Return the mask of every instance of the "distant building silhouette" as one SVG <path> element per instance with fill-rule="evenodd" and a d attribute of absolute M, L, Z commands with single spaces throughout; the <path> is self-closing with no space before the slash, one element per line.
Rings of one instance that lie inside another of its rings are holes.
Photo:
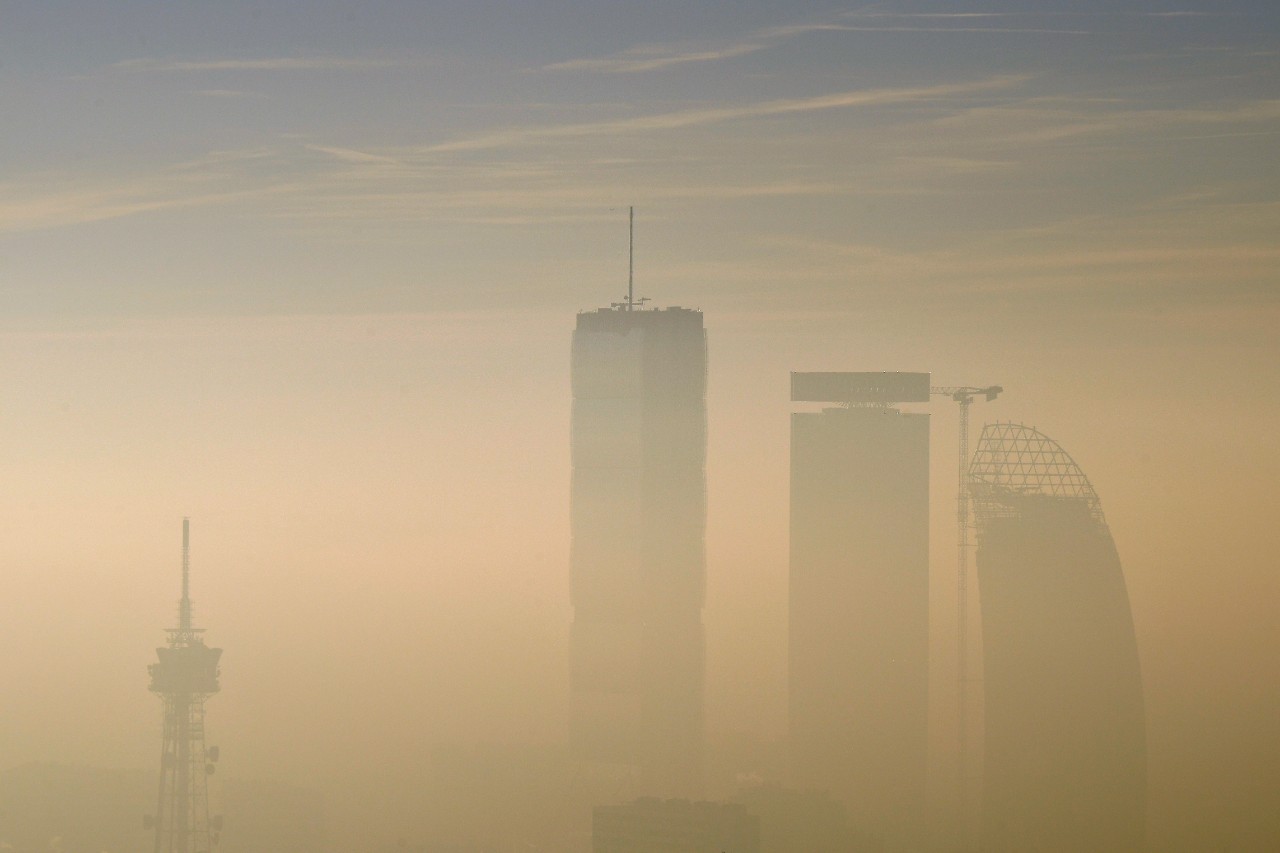
<path fill-rule="evenodd" d="M 107 769 L 50 763 L 30 763 L 0 772 L 0 851 L 90 853 L 105 851 L 139 851 L 150 846 L 149 834 L 141 817 L 154 803 L 155 790 L 146 774 L 139 771 Z"/>
<path fill-rule="evenodd" d="M 601 767 L 632 768 L 641 793 L 698 796 L 703 744 L 704 577 L 705 571 L 706 342 L 702 312 L 678 307 L 639 311 L 630 299 L 618 306 L 578 315 L 572 350 L 572 599 L 574 614 L 571 639 L 572 703 L 571 734 L 578 756 Z"/>
<path fill-rule="evenodd" d="M 851 824 L 844 806 L 824 792 L 800 790 L 769 784 L 741 790 L 732 800 L 741 804 L 760 821 L 760 853 L 880 853 L 883 847 L 879 840 L 858 832 Z"/>
<path fill-rule="evenodd" d="M 1134 629 L 1120 561 L 1096 494 L 1084 473 L 1057 443 L 1033 428 L 1011 423 L 985 425 L 969 472 L 978 529 L 977 561 L 983 630 L 985 707 L 985 774 L 981 848 L 985 851 L 1138 851 L 1143 847 L 1146 774 L 1144 704 Z"/>
<path fill-rule="evenodd" d="M 739 804 L 643 798 L 631 803 L 595 807 L 593 812 L 592 853 L 760 853 L 759 820 Z"/>
<path fill-rule="evenodd" d="M 194 628 L 190 595 L 189 520 L 183 519 L 182 584 L 178 627 L 168 630 L 168 644 L 157 650 L 158 662 L 150 665 L 150 689 L 164 700 L 163 736 L 157 813 L 151 817 L 155 830 L 154 853 L 203 853 L 212 849 L 219 839 L 222 817 L 210 815 L 207 778 L 214 773 L 218 756 L 217 747 L 207 747 L 205 741 L 205 699 L 219 691 L 219 665 L 221 650 L 206 646 L 202 637 L 203 629 Z"/>
<path fill-rule="evenodd" d="M 928 373 L 796 373 L 792 375 L 792 401 L 844 403 L 838 407 L 792 414 L 789 633 L 789 701 L 793 780 L 802 787 L 828 790 L 846 805 L 856 826 L 885 840 L 889 850 L 917 844 L 922 831 L 926 773 L 928 645 L 929 415 L 893 409 L 892 403 L 929 401 Z"/>

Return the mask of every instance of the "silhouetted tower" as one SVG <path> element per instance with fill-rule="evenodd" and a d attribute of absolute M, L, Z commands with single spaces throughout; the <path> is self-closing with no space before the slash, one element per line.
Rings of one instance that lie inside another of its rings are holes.
<path fill-rule="evenodd" d="M 819 411 L 793 412 L 791 419 L 791 486 L 789 604 L 789 701 L 792 774 L 799 787 L 827 790 L 845 804 L 859 829 L 884 838 L 887 850 L 918 849 L 922 835 L 927 764 L 929 575 L 929 415 L 896 409 L 896 403 L 928 403 L 930 390 L 928 373 L 792 373 L 792 401 L 840 403 Z"/>
<path fill-rule="evenodd" d="M 572 345 L 572 435 L 571 562 L 573 618 L 571 637 L 571 735 L 578 758 L 620 798 L 642 793 L 696 798 L 700 790 L 703 735 L 704 632 L 702 618 L 705 578 L 706 340 L 702 312 L 678 307 L 644 310 L 629 281 L 627 301 L 578 315 Z"/>
<path fill-rule="evenodd" d="M 190 594 L 189 519 L 183 518 L 182 594 L 179 606 L 178 627 L 167 629 L 168 644 L 157 649 L 158 662 L 150 665 L 150 690 L 162 697 L 164 704 L 163 739 L 157 812 L 153 819 L 155 831 L 154 853 L 207 853 L 217 844 L 222 818 L 210 816 L 207 778 L 213 773 L 218 754 L 217 747 L 206 748 L 204 727 L 205 699 L 219 691 L 219 661 L 222 649 L 208 648 L 202 639 L 203 629 L 193 628 Z"/>
<path fill-rule="evenodd" d="M 1143 848 L 1146 777 L 1144 701 L 1135 632 L 1121 564 L 1097 495 L 1085 474 L 1062 446 L 1032 427 L 1011 423 L 985 425 L 969 471 L 978 533 L 977 571 L 980 584 L 984 663 L 985 778 L 980 849 L 984 851 L 1099 851 L 1137 851 Z"/>

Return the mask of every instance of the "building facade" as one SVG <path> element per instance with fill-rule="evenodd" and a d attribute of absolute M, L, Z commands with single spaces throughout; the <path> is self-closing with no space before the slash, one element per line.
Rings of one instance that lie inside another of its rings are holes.
<path fill-rule="evenodd" d="M 687 309 L 634 310 L 628 305 L 579 314 L 572 347 L 572 528 L 571 735 L 578 757 L 587 763 L 633 773 L 636 784 L 627 792 L 694 798 L 699 794 L 702 756 L 704 636 L 702 618 L 705 577 L 706 339 L 702 313 Z"/>
<path fill-rule="evenodd" d="M 760 853 L 759 820 L 739 804 L 643 798 L 630 803 L 595 807 L 593 811 L 592 853 Z"/>
<path fill-rule="evenodd" d="M 825 791 L 792 789 L 773 784 L 766 784 L 738 791 L 733 801 L 741 804 L 760 821 L 760 853 L 883 853 L 878 839 L 856 833 L 850 826 L 846 808 Z"/>
<path fill-rule="evenodd" d="M 793 780 L 797 786 L 826 790 L 843 802 L 855 829 L 884 839 L 888 849 L 910 849 L 919 843 L 923 822 L 927 751 L 928 648 L 929 415 L 895 409 L 897 402 L 928 402 L 929 374 L 836 374 L 792 374 L 792 400 L 799 402 L 838 402 L 846 405 L 792 414 L 789 615 L 789 706 Z"/>
<path fill-rule="evenodd" d="M 1143 848 L 1146 780 L 1144 703 L 1135 632 L 1119 557 L 1096 494 L 1082 470 L 1057 443 L 1033 428 L 1009 423 L 986 424 L 969 471 L 978 532 L 977 569 L 981 599 L 984 658 L 984 800 L 981 830 L 983 851 L 1137 851 Z"/>

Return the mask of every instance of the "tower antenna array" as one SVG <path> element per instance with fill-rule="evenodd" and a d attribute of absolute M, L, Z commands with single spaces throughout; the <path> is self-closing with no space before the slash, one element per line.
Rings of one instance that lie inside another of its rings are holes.
<path fill-rule="evenodd" d="M 159 788 L 156 814 L 145 819 L 147 827 L 155 830 L 154 853 L 208 853 L 218 844 L 223 818 L 209 815 L 208 777 L 215 771 L 219 751 L 217 747 L 206 748 L 204 730 L 205 700 L 219 691 L 219 664 L 221 649 L 208 648 L 202 639 L 203 629 L 193 628 L 190 594 L 189 519 L 183 518 L 182 580 L 178 627 L 167 629 L 167 645 L 157 649 L 158 661 L 149 666 L 150 690 L 163 698 L 164 716 Z"/>
<path fill-rule="evenodd" d="M 182 577 L 181 596 L 179 610 L 179 630 L 183 632 L 190 632 L 192 628 L 192 612 L 190 596 L 190 551 L 189 518 L 184 517 L 183 522 L 182 557 Z"/>

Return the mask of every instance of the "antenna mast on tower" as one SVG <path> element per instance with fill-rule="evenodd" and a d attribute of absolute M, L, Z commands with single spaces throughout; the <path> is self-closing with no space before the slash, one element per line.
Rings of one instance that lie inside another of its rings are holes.
<path fill-rule="evenodd" d="M 646 297 L 634 298 L 634 206 L 629 206 L 628 272 L 628 287 L 626 301 L 611 304 L 612 308 L 628 311 L 633 311 L 638 305 L 642 308 L 644 303 L 651 301 Z"/>
<path fill-rule="evenodd" d="M 190 596 L 190 553 L 189 518 L 184 517 L 183 522 L 181 595 L 179 613 L 179 631 L 188 632 L 192 631 L 192 610 Z"/>

